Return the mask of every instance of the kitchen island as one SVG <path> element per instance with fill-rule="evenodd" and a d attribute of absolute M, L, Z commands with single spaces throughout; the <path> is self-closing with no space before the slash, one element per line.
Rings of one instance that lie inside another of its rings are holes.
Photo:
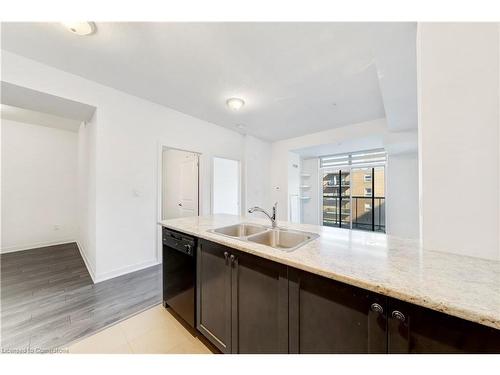
<path fill-rule="evenodd" d="M 406 352 L 406 344 L 411 352 L 412 340 L 410 327 L 423 334 L 418 325 L 425 323 L 427 329 L 436 331 L 442 336 L 448 332 L 451 340 L 437 351 L 446 351 L 447 346 L 451 349 L 461 332 L 477 331 L 482 341 L 487 343 L 487 348 L 465 347 L 461 351 L 497 351 L 500 343 L 500 263 L 481 259 L 422 249 L 418 241 L 396 238 L 384 234 L 300 224 L 279 223 L 279 227 L 316 233 L 320 236 L 291 252 L 214 233 L 213 229 L 244 222 L 268 225 L 268 220 L 227 215 L 215 215 L 168 220 L 160 223 L 163 227 L 198 237 L 200 245 L 198 251 L 198 273 L 203 263 L 203 244 L 215 254 L 219 245 L 222 254 L 230 252 L 233 257 L 251 256 L 268 261 L 264 273 L 275 272 L 276 293 L 273 298 L 282 299 L 287 293 L 287 303 L 276 307 L 280 315 L 276 322 L 289 328 L 285 336 L 284 329 L 276 334 L 278 352 L 325 352 L 323 348 L 335 346 L 327 339 L 324 346 L 319 343 L 309 343 L 308 332 L 315 330 L 315 324 L 308 326 L 307 319 L 316 314 L 315 320 L 325 319 L 338 313 L 337 322 L 349 311 L 362 311 L 366 305 L 359 298 L 366 299 L 367 311 L 347 324 L 366 324 L 367 328 L 376 326 L 381 329 L 359 333 L 370 338 L 359 351 L 357 345 L 333 348 L 330 352 L 358 352 L 387 352 L 386 348 L 394 344 L 392 352 Z M 324 321 L 316 328 L 328 336 L 328 327 L 336 322 Z M 346 300 L 336 301 L 338 294 L 347 298 L 347 309 L 334 310 Z M 448 331 L 439 333 L 433 322 L 441 327 L 451 325 Z M 235 294 L 234 287 L 227 292 L 240 301 L 242 294 Z M 433 352 L 426 342 L 424 352 Z M 245 352 L 234 350 L 234 344 L 229 352 Z M 330 298 L 332 305 L 323 304 Z M 248 258 L 249 263 L 254 262 L 254 258 Z M 383 336 L 387 342 L 380 343 Z M 403 340 L 401 346 L 394 345 Z M 233 333 L 229 324 L 228 332 Z M 331 332 L 339 332 L 338 327 Z M 200 284 L 198 293 L 203 290 Z M 365 317 L 367 322 L 360 323 Z M 321 311 L 329 312 L 325 316 Z"/>

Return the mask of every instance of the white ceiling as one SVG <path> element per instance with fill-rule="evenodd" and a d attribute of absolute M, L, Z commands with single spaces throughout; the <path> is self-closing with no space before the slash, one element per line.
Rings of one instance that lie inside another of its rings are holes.
<path fill-rule="evenodd" d="M 57 23 L 2 23 L 2 48 L 197 117 L 236 130 L 236 124 L 244 124 L 246 133 L 271 141 L 289 138 L 348 124 L 386 117 L 390 130 L 402 130 L 416 127 L 416 23 L 97 23 L 97 33 L 85 38 L 70 33 Z M 242 97 L 246 102 L 245 108 L 235 114 L 225 107 L 226 99 L 233 96 Z"/>

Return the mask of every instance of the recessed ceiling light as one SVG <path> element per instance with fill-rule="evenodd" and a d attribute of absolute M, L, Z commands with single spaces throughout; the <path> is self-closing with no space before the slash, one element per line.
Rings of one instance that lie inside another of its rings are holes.
<path fill-rule="evenodd" d="M 92 34 L 96 31 L 96 27 L 94 23 L 92 22 L 66 22 L 62 24 L 71 32 L 78 35 L 83 36 L 84 36 Z"/>
<path fill-rule="evenodd" d="M 244 105 L 245 103 L 243 99 L 234 97 L 232 98 L 227 99 L 226 104 L 231 110 L 236 111 L 240 110 Z"/>

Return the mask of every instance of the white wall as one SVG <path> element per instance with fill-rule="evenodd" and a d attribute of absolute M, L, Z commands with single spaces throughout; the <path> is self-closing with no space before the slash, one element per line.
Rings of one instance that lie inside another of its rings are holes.
<path fill-rule="evenodd" d="M 392 154 L 388 154 L 386 165 L 386 233 L 404 238 L 419 239 L 419 192 L 418 169 L 418 158 L 417 153 L 413 153 Z"/>
<path fill-rule="evenodd" d="M 421 176 L 421 223 L 423 244 L 427 248 L 492 259 L 500 259 L 499 236 L 500 192 L 499 128 L 499 24 L 487 23 L 425 23 L 419 24 L 417 47 L 418 57 L 419 115 L 419 152 Z"/>
<path fill-rule="evenodd" d="M 160 155 L 160 144 L 175 148 L 191 150 L 200 153 L 201 214 L 210 213 L 210 183 L 211 160 L 214 155 L 241 160 L 243 155 L 243 136 L 235 132 L 130 95 L 2 50 L 2 79 L 8 82 L 95 106 L 97 110 L 92 133 L 95 150 L 95 161 L 90 160 L 91 168 L 95 168 L 95 226 L 91 219 L 87 222 L 91 225 L 86 242 L 92 245 L 93 239 L 92 230 L 95 230 L 95 250 L 85 249 L 89 257 L 94 253 L 96 260 L 96 280 L 98 281 L 152 265 L 158 262 L 157 246 L 160 240 L 157 222 L 159 208 L 158 197 L 160 184 L 158 180 Z"/>
<path fill-rule="evenodd" d="M 263 141 L 250 135 L 246 135 L 244 141 L 244 158 L 243 171 L 245 184 L 242 186 L 244 199 L 243 212 L 250 207 L 258 206 L 268 210 L 272 206 L 271 197 L 271 183 L 270 179 L 271 173 L 271 143 Z"/>
<path fill-rule="evenodd" d="M 1 252 L 8 252 L 73 241 L 77 240 L 77 133 L 44 126 L 23 123 L 3 119 L 1 124 L 2 144 L 1 166 L 2 170 L 2 235 Z"/>

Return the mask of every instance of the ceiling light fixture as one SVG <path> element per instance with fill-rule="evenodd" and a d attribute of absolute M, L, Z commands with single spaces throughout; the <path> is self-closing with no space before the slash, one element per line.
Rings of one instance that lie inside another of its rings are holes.
<path fill-rule="evenodd" d="M 95 33 L 96 29 L 96 25 L 92 22 L 66 22 L 62 24 L 71 32 L 78 35 L 83 36 L 89 35 Z"/>
<path fill-rule="evenodd" d="M 244 105 L 245 103 L 243 99 L 234 97 L 232 98 L 227 99 L 226 104 L 231 110 L 236 111 L 240 110 Z"/>

